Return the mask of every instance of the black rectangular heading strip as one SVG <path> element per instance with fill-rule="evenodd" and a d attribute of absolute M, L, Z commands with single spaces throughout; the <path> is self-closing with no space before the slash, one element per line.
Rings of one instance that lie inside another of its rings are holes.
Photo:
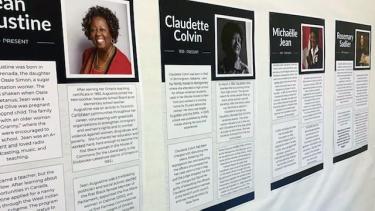
<path fill-rule="evenodd" d="M 335 61 L 348 61 L 352 61 L 353 63 L 354 70 L 370 70 L 371 68 L 371 25 L 367 25 L 356 23 L 341 21 L 336 20 L 335 43 Z M 365 59 L 361 62 L 361 56 L 364 52 L 364 58 L 368 57 L 370 59 L 366 62 L 363 62 L 367 60 Z M 361 35 L 364 39 L 362 41 L 364 45 L 361 45 Z M 335 63 L 335 70 L 337 68 Z"/>
<path fill-rule="evenodd" d="M 298 63 L 299 70 L 299 74 L 306 74 L 325 73 L 325 19 L 302 16 L 271 12 L 269 14 L 269 28 L 270 50 L 270 77 L 272 77 L 272 63 Z M 308 59 L 309 51 L 313 49 L 311 46 L 313 42 L 317 45 L 318 52 L 317 50 L 318 59 L 314 60 Z M 310 38 L 311 34 L 315 35 L 314 42 Z"/>
<path fill-rule="evenodd" d="M 284 186 L 299 180 L 305 177 L 323 169 L 323 163 L 310 168 L 292 175 L 284 178 L 275 182 L 271 183 L 271 190 L 273 190 Z"/>
<path fill-rule="evenodd" d="M 254 199 L 255 195 L 254 192 L 253 192 L 246 194 L 232 199 L 216 205 L 204 209 L 201 211 L 224 211 L 239 205 L 250 201 Z"/>
<path fill-rule="evenodd" d="M 368 150 L 368 145 L 366 145 L 357 149 L 346 153 L 335 157 L 333 159 L 333 163 L 334 163 L 347 159 L 363 152 Z"/>

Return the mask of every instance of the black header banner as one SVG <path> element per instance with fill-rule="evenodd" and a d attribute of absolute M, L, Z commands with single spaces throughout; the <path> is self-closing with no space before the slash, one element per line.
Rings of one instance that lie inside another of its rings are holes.
<path fill-rule="evenodd" d="M 321 73 L 325 71 L 325 51 L 324 26 L 325 24 L 324 19 L 300 16 L 287 14 L 276 13 L 270 12 L 270 19 L 269 33 L 270 37 L 270 77 L 272 73 L 271 69 L 272 63 L 299 63 L 299 70 L 300 74 Z M 311 52 L 314 52 L 314 56 L 310 56 Z"/>
<path fill-rule="evenodd" d="M 160 12 L 161 53 L 162 73 L 162 81 L 165 81 L 164 65 L 210 65 L 211 67 L 213 80 L 255 79 L 254 50 L 254 13 L 250 11 L 189 1 L 181 1 L 159 0 Z M 230 63 L 228 58 L 231 53 L 237 50 L 242 65 L 235 69 L 228 68 L 225 64 Z M 231 38 L 226 38 L 235 34 L 239 33 L 239 44 L 235 47 L 225 47 L 231 43 Z"/>

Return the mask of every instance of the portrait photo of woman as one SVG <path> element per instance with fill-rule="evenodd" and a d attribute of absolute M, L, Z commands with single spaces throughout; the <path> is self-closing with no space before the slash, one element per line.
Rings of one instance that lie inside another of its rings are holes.
<path fill-rule="evenodd" d="M 368 31 L 360 30 L 356 30 L 356 37 L 355 60 L 355 67 L 358 68 L 369 68 L 370 66 L 370 32 Z"/>
<path fill-rule="evenodd" d="M 112 11 L 107 8 L 99 6 L 96 6 L 89 9 L 82 22 L 82 28 L 85 35 L 92 43 L 93 47 L 84 50 L 82 58 L 82 66 L 79 74 L 131 74 L 131 64 L 126 55 L 116 48 L 115 43 L 117 42 L 119 26 L 119 20 Z"/>
<path fill-rule="evenodd" d="M 225 53 L 224 59 L 220 62 L 219 67 L 219 74 L 245 74 L 249 73 L 247 64 L 241 60 L 240 55 L 242 48 L 243 33 L 241 29 L 237 24 L 232 22 L 229 22 L 224 25 L 221 38 L 222 46 Z"/>
<path fill-rule="evenodd" d="M 66 74 L 67 78 L 134 78 L 135 74 L 133 48 L 133 41 L 129 3 L 128 1 L 84 0 L 72 3 L 73 0 L 69 0 L 71 4 L 70 8 L 65 9 L 70 11 L 67 13 L 68 55 L 69 67 Z"/>
<path fill-rule="evenodd" d="M 243 19 L 239 18 L 223 17 L 217 15 L 216 22 L 216 77 L 220 77 L 233 76 L 235 77 L 248 76 L 252 74 L 251 45 L 251 20 Z"/>

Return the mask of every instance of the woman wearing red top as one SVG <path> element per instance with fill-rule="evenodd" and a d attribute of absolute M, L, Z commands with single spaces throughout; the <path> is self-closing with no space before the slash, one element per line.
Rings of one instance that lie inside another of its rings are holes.
<path fill-rule="evenodd" d="M 83 20 L 82 24 L 83 30 L 87 38 L 92 41 L 94 47 L 84 50 L 82 58 L 82 66 L 79 74 L 132 74 L 131 64 L 128 58 L 113 44 L 117 42 L 119 26 L 118 18 L 107 8 L 96 6 L 90 8 Z"/>

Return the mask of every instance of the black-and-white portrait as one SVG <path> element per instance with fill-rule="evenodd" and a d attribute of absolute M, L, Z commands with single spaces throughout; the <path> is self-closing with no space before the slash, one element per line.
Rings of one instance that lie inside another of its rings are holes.
<path fill-rule="evenodd" d="M 252 46 L 252 21 L 248 19 L 218 15 L 216 15 L 215 22 L 216 30 L 215 34 L 216 46 L 216 77 L 242 77 L 253 76 Z"/>

